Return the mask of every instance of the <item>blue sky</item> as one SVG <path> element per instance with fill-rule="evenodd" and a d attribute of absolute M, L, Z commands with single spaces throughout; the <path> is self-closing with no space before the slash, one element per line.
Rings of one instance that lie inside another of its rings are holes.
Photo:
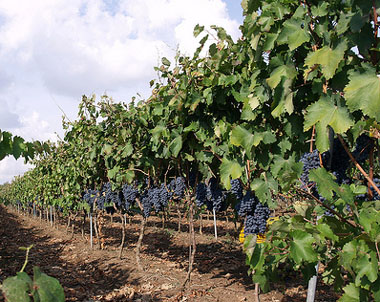
<path fill-rule="evenodd" d="M 227 5 L 228 12 L 231 17 L 232 18 L 236 20 L 241 24 L 243 23 L 243 11 L 241 5 L 241 1 L 237 0 L 226 0 L 224 1 Z"/>

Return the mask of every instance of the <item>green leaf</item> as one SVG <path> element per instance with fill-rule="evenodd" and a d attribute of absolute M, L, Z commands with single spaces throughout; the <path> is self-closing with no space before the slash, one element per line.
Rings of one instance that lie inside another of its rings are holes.
<path fill-rule="evenodd" d="M 339 237 L 335 235 L 333 231 L 330 226 L 326 223 L 321 223 L 316 225 L 317 230 L 320 232 L 323 237 L 330 239 L 334 241 L 340 240 L 339 239 Z"/>
<path fill-rule="evenodd" d="M 311 181 L 315 181 L 317 183 L 318 193 L 320 194 L 327 199 L 331 200 L 334 195 L 333 191 L 338 192 L 339 190 L 339 186 L 335 181 L 332 175 L 329 173 L 323 168 L 320 168 L 316 169 L 312 169 L 309 173 L 309 178 Z"/>
<path fill-rule="evenodd" d="M 290 243 L 290 252 L 289 257 L 293 259 L 297 264 L 301 264 L 303 261 L 310 262 L 314 262 L 318 260 L 317 255 L 313 247 L 314 239 L 312 235 L 304 231 L 300 230 L 296 230 L 291 232 L 292 240 Z"/>
<path fill-rule="evenodd" d="M 360 286 L 362 281 L 363 276 L 366 276 L 370 282 L 373 282 L 377 280 L 378 276 L 379 268 L 377 258 L 375 252 L 370 252 L 368 256 L 368 254 L 364 254 L 358 255 L 356 268 L 356 272 L 357 274 L 355 280 L 355 284 L 356 286 Z"/>
<path fill-rule="evenodd" d="M 269 78 L 267 80 L 268 85 L 273 89 L 277 87 L 277 86 L 281 81 L 282 78 L 289 79 L 293 79 L 297 76 L 297 72 L 294 66 L 295 65 L 281 65 L 272 71 Z"/>
<path fill-rule="evenodd" d="M 164 65 L 168 67 L 169 67 L 171 63 L 170 62 L 166 57 L 163 57 L 161 60 L 163 65 Z"/>
<path fill-rule="evenodd" d="M 109 144 L 105 144 L 102 149 L 102 153 L 108 155 L 112 153 L 113 146 Z"/>
<path fill-rule="evenodd" d="M 23 138 L 16 136 L 15 136 L 13 140 L 13 152 L 12 152 L 15 159 L 18 159 L 21 155 L 25 149 L 24 140 Z"/>
<path fill-rule="evenodd" d="M 45 274 L 40 271 L 38 267 L 33 267 L 34 275 L 34 281 L 33 279 L 34 286 L 32 287 L 36 288 L 36 292 L 41 302 L 64 302 L 65 300 L 64 291 L 58 280 Z"/>
<path fill-rule="evenodd" d="M 204 30 L 204 26 L 200 26 L 198 23 L 194 28 L 193 34 L 195 38 Z"/>
<path fill-rule="evenodd" d="M 244 167 L 243 167 L 236 161 L 231 161 L 225 158 L 224 157 L 220 166 L 220 171 L 221 181 L 226 189 L 230 189 L 231 188 L 230 181 L 232 179 L 239 179 L 244 171 Z"/>
<path fill-rule="evenodd" d="M 173 157 L 178 157 L 180 150 L 181 152 L 182 146 L 182 137 L 179 135 L 170 143 L 169 148 L 170 152 L 171 151 Z"/>
<path fill-rule="evenodd" d="M 347 131 L 353 124 L 353 122 L 349 115 L 348 111 L 346 108 L 339 105 L 335 105 L 333 101 L 326 96 L 322 96 L 320 100 L 314 103 L 307 108 L 307 113 L 305 117 L 304 128 L 305 131 L 309 130 L 313 125 L 316 125 L 317 141 L 317 147 L 321 153 L 329 149 L 328 139 L 328 135 L 327 126 L 331 126 L 336 133 L 343 133 Z"/>
<path fill-rule="evenodd" d="M 373 68 L 369 68 L 366 72 L 362 73 L 356 72 L 351 72 L 349 76 L 350 80 L 348 84 L 344 89 L 345 97 L 348 106 L 351 111 L 361 110 L 366 115 L 377 120 L 380 120 L 380 79 Z"/>
<path fill-rule="evenodd" d="M 123 150 L 122 154 L 123 158 L 127 158 L 131 155 L 132 155 L 134 150 L 132 144 L 128 143 L 126 143 L 123 149 Z"/>
<path fill-rule="evenodd" d="M 343 288 L 344 292 L 345 292 L 342 296 L 338 301 L 339 302 L 360 302 L 360 289 L 353 284 L 354 283 L 349 283 L 348 285 Z"/>
<path fill-rule="evenodd" d="M 312 15 L 321 17 L 327 15 L 328 13 L 329 3 L 327 2 L 323 2 L 323 3 L 317 6 L 312 6 L 311 11 Z"/>
<path fill-rule="evenodd" d="M 231 132 L 230 136 L 230 140 L 231 144 L 239 147 L 242 146 L 249 154 L 254 144 L 254 136 L 251 132 L 240 125 L 237 125 Z"/>
<path fill-rule="evenodd" d="M 319 122 L 323 127 L 331 126 L 336 133 L 343 133 L 347 131 L 353 124 L 353 122 L 349 115 L 348 110 L 344 107 L 339 106 L 334 104 L 327 96 L 322 96 L 320 100 L 314 103 L 307 108 L 307 113 L 305 117 L 304 130 L 306 131 Z"/>
<path fill-rule="evenodd" d="M 107 176 L 111 179 L 115 179 L 116 176 L 120 170 L 120 167 L 118 166 L 116 166 L 111 169 L 107 171 Z"/>
<path fill-rule="evenodd" d="M 29 276 L 24 272 L 20 273 L 17 273 L 17 276 L 11 277 L 5 279 L 1 287 L 6 301 L 11 302 L 27 302 L 31 301 L 29 295 L 31 288 L 31 280 Z"/>
<path fill-rule="evenodd" d="M 291 184 L 295 182 L 299 178 L 302 173 L 302 163 L 296 162 L 293 156 L 288 159 L 284 159 L 283 157 L 279 156 L 275 156 L 273 163 L 271 166 L 271 171 L 274 177 L 278 179 L 283 188 L 282 188 L 285 192 L 290 188 Z"/>
<path fill-rule="evenodd" d="M 313 52 L 313 51 L 309 53 L 305 60 L 305 64 L 309 69 L 305 73 L 305 80 L 307 76 L 312 70 L 316 64 L 321 65 L 323 75 L 325 76 L 327 80 L 332 78 L 335 74 L 335 72 L 338 67 L 339 63 L 343 60 L 345 52 L 347 48 L 347 44 L 344 40 L 343 42 L 339 43 L 337 47 L 333 49 L 327 46 L 325 46 Z"/>
<path fill-rule="evenodd" d="M 278 43 L 283 44 L 288 44 L 290 51 L 295 49 L 304 43 L 310 41 L 310 35 L 306 29 L 307 25 L 304 20 L 292 18 L 284 22 L 283 29 L 280 34 L 278 38 Z"/>

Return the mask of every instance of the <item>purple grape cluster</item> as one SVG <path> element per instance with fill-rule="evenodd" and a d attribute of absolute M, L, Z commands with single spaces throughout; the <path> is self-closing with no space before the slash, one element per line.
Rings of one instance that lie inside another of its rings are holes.
<path fill-rule="evenodd" d="M 153 203 L 151 198 L 152 196 L 151 190 L 150 188 L 146 188 L 141 195 L 141 202 L 143 209 L 143 217 L 148 218 L 152 209 Z"/>
<path fill-rule="evenodd" d="M 241 200 L 236 206 L 235 209 L 237 212 L 239 216 L 245 216 L 250 214 L 251 213 L 252 213 L 259 201 L 253 192 L 249 191 L 248 190 Z"/>
<path fill-rule="evenodd" d="M 268 207 L 259 202 L 257 202 L 253 211 L 246 216 L 244 227 L 244 232 L 245 236 L 249 234 L 261 234 L 265 233 L 268 219 L 270 214 L 270 211 Z"/>
<path fill-rule="evenodd" d="M 370 187 L 370 188 L 373 193 L 373 200 L 380 200 L 380 196 L 377 191 L 373 188 L 373 186 Z M 376 187 L 380 189 L 380 179 L 378 178 L 373 178 L 373 182 L 375 183 Z"/>
<path fill-rule="evenodd" d="M 230 181 L 231 187 L 230 192 L 235 196 L 237 200 L 241 200 L 243 197 L 243 188 L 241 183 L 239 179 L 233 179 Z"/>
<path fill-rule="evenodd" d="M 200 207 L 206 205 L 208 210 L 211 211 L 215 210 L 216 211 L 223 211 L 226 207 L 226 199 L 227 195 L 218 185 L 216 179 L 212 178 L 209 182 L 209 186 L 204 183 L 198 183 L 196 190 L 196 196 L 195 201 L 197 206 Z"/>
<path fill-rule="evenodd" d="M 207 185 L 204 183 L 199 183 L 196 188 L 195 201 L 196 205 L 199 207 L 201 207 L 206 204 L 207 200 Z"/>
<path fill-rule="evenodd" d="M 122 191 L 124 199 L 124 209 L 127 210 L 133 205 L 135 201 L 138 196 L 138 189 L 131 185 L 126 184 L 122 187 Z"/>
<path fill-rule="evenodd" d="M 86 203 L 90 205 L 90 208 L 92 208 L 95 201 L 96 195 L 97 197 L 98 191 L 96 190 L 89 189 L 85 191 L 83 195 L 83 199 Z"/>
<path fill-rule="evenodd" d="M 168 189 L 174 193 L 174 197 L 175 196 L 180 199 L 182 199 L 184 196 L 185 191 L 186 187 L 185 180 L 183 177 L 177 177 L 171 181 L 168 186 Z"/>
<path fill-rule="evenodd" d="M 319 153 L 317 149 L 310 153 L 305 153 L 301 156 L 300 160 L 303 164 L 303 171 L 301 176 L 302 186 L 302 187 L 306 187 L 310 184 L 309 178 L 309 174 L 310 170 L 315 169 L 320 167 L 320 162 Z"/>
<path fill-rule="evenodd" d="M 360 164 L 364 162 L 364 161 L 368 159 L 370 151 L 373 146 L 374 142 L 373 141 L 368 135 L 364 134 L 362 134 L 357 138 L 356 143 L 355 149 L 352 153 L 356 161 Z"/>

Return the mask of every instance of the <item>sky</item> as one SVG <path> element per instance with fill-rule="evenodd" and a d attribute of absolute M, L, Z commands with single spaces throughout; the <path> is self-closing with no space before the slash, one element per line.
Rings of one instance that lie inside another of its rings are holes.
<path fill-rule="evenodd" d="M 239 26 L 243 23 L 241 0 L 44 0 L 1 0 L 0 8 L 0 129 L 9 131 L 28 140 L 55 140 L 64 134 L 61 125 L 63 112 L 73 121 L 76 117 L 78 106 L 82 95 L 108 95 L 116 102 L 128 102 L 139 93 L 144 100 L 150 96 L 149 81 L 158 77 L 153 68 L 159 64 L 161 58 L 165 57 L 173 61 L 177 48 L 182 54 L 192 55 L 197 46 L 197 40 L 193 36 L 193 29 L 196 24 L 204 25 L 206 29 L 213 25 L 223 26 L 236 41 L 240 36 Z M 22 174 L 32 166 L 24 164 L 23 159 L 16 160 L 12 157 L 8 157 L 0 162 L 0 184 L 9 181 L 16 175 Z"/>

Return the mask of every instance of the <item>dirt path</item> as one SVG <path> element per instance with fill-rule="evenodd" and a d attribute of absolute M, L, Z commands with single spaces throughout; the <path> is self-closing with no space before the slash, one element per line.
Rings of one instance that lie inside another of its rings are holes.
<path fill-rule="evenodd" d="M 0 205 L 0 282 L 19 271 L 25 259 L 25 252 L 17 249 L 21 246 L 35 245 L 31 251 L 27 270 L 28 274 L 34 265 L 40 266 L 42 271 L 58 279 L 64 287 L 67 301 L 138 301 L 142 302 L 155 301 L 218 301 L 222 302 L 253 301 L 254 289 L 245 265 L 245 257 L 238 242 L 229 236 L 224 236 L 219 242 L 215 242 L 211 234 L 197 235 L 198 246 L 191 286 L 182 292 L 181 285 L 187 273 L 188 249 L 188 233 L 178 233 L 172 229 L 163 229 L 149 225 L 143 244 L 142 255 L 143 273 L 136 269 L 134 248 L 138 235 L 139 224 L 128 225 L 126 246 L 122 259 L 118 259 L 118 246 L 120 242 L 120 226 L 118 222 L 109 223 L 106 232 L 108 240 L 105 250 L 99 250 L 96 245 L 93 250 L 77 231 L 73 236 L 67 233 L 63 224 L 56 229 L 37 218 L 23 215 Z M 290 280 L 299 278 L 286 276 L 287 283 L 274 284 L 275 289 L 268 293 L 261 295 L 261 302 L 305 301 L 305 287 Z M 321 287 L 318 293 L 322 297 L 319 301 L 336 301 L 336 297 Z"/>

